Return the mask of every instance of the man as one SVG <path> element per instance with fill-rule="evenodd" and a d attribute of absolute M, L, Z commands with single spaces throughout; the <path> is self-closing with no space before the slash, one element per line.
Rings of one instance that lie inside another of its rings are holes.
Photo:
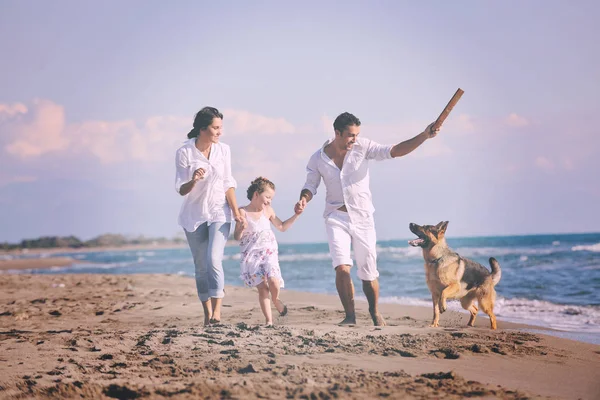
<path fill-rule="evenodd" d="M 361 121 L 352 114 L 346 112 L 339 115 L 334 122 L 335 138 L 329 140 L 316 152 L 311 156 L 307 166 L 307 179 L 295 208 L 295 212 L 301 212 L 316 193 L 322 178 L 326 187 L 326 205 L 324 215 L 332 264 L 336 272 L 336 285 L 346 316 L 340 324 L 356 324 L 354 288 L 350 274 L 350 270 L 353 263 L 351 256 L 351 245 L 353 248 L 358 270 L 357 275 L 363 282 L 363 289 L 369 304 L 369 311 L 375 326 L 384 326 L 385 322 L 378 309 L 379 287 L 376 260 L 376 237 L 373 215 L 374 210 L 369 185 L 369 160 L 383 160 L 407 155 L 421 145 L 425 140 L 435 137 L 438 131 L 432 129 L 433 124 L 429 125 L 426 130 L 411 139 L 395 145 L 381 145 L 365 138 L 359 138 Z"/>

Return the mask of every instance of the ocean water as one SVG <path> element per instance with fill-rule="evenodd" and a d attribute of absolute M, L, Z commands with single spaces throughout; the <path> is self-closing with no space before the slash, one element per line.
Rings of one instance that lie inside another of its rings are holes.
<path fill-rule="evenodd" d="M 493 256 L 501 263 L 502 278 L 496 289 L 498 295 L 495 312 L 500 320 L 524 323 L 558 330 L 564 336 L 579 340 L 600 344 L 600 233 L 460 238 L 447 238 L 448 244 L 461 255 L 479 262 L 489 269 L 488 259 Z M 3 273 L 18 273 L 53 274 L 76 273 L 126 274 L 137 273 L 167 273 L 193 276 L 193 266 L 189 248 L 134 251 L 107 251 L 83 253 L 62 253 L 54 256 L 69 256 L 79 261 L 74 266 L 24 271 L 7 271 Z M 421 249 L 408 246 L 407 240 L 378 241 L 378 262 L 381 302 L 415 305 L 431 306 L 430 294 L 425 282 Z M 301 291 L 336 294 L 335 279 L 326 243 L 308 244 L 280 244 L 280 263 L 286 288 Z M 232 246 L 225 249 L 224 267 L 226 284 L 240 286 L 238 246 Z M 353 275 L 359 299 L 361 294 L 361 286 L 354 269 Z M 448 301 L 449 308 L 463 311 L 458 301 Z"/>

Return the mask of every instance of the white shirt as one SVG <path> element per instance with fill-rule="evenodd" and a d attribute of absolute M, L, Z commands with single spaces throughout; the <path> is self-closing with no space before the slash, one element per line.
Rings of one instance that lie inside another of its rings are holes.
<path fill-rule="evenodd" d="M 341 171 L 325 153 L 325 146 L 332 142 L 330 138 L 321 148 L 311 156 L 307 166 L 307 178 L 303 189 L 309 190 L 315 196 L 322 177 L 326 187 L 326 205 L 324 213 L 324 218 L 343 205 L 346 206 L 351 222 L 355 224 L 371 223 L 374 210 L 369 184 L 369 160 L 383 160 L 392 158 L 391 153 L 393 145 L 382 145 L 365 138 L 358 138 L 352 149 L 348 151 L 344 159 Z"/>
<path fill-rule="evenodd" d="M 198 180 L 190 192 L 184 198 L 178 220 L 179 225 L 189 232 L 193 232 L 202 224 L 206 222 L 210 224 L 214 222 L 231 222 L 232 212 L 226 200 L 225 193 L 229 188 L 236 188 L 237 184 L 231 173 L 231 154 L 229 146 L 223 143 L 213 143 L 208 160 L 196 147 L 195 142 L 196 138 L 192 138 L 176 151 L 176 174 L 175 187 L 178 194 L 182 185 L 190 181 L 195 170 L 202 167 L 206 171 L 203 179 Z"/>

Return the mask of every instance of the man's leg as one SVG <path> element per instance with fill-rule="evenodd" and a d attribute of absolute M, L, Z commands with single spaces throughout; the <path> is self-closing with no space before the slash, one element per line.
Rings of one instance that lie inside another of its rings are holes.
<path fill-rule="evenodd" d="M 379 290 L 379 284 L 377 279 L 371 281 L 367 281 L 363 280 L 363 290 L 367 298 L 369 305 L 369 312 L 372 318 L 373 322 L 375 326 L 384 326 L 386 325 L 385 321 L 379 312 L 378 308 Z"/>
<path fill-rule="evenodd" d="M 354 287 L 350 273 L 351 265 L 340 265 L 335 268 L 336 272 L 336 287 L 346 315 L 345 319 L 340 323 L 341 325 L 350 324 L 356 324 L 354 296 Z"/>
<path fill-rule="evenodd" d="M 358 271 L 357 275 L 363 282 L 363 291 L 368 300 L 369 308 L 369 312 L 375 326 L 385 326 L 385 321 L 381 315 L 378 308 L 379 292 L 379 283 L 377 279 L 379 275 L 376 262 L 376 235 L 373 223 L 354 230 L 352 236 L 352 243 L 354 250 Z"/>
<path fill-rule="evenodd" d="M 356 324 L 354 300 L 354 288 L 350 274 L 350 270 L 352 265 L 351 252 L 351 238 L 349 230 L 349 218 L 346 212 L 336 211 L 327 217 L 325 221 L 330 253 L 332 260 L 332 265 L 335 269 L 336 273 L 336 287 L 346 315 L 341 324 Z"/>

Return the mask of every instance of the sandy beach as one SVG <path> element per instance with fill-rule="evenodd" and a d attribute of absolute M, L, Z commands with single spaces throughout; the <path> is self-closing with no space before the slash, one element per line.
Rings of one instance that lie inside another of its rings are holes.
<path fill-rule="evenodd" d="M 200 325 L 201 311 L 193 279 L 175 275 L 0 275 L 0 398 L 308 398 L 312 399 L 351 398 L 540 398 L 595 399 L 600 395 L 600 346 L 524 332 L 524 326 L 500 322 L 498 331 L 489 331 L 487 318 L 481 315 L 475 328 L 466 329 L 467 315 L 449 312 L 443 315 L 440 329 L 429 328 L 430 310 L 426 308 L 383 304 L 382 309 L 389 326 L 377 329 L 370 324 L 366 303 L 358 301 L 359 321 L 355 327 L 340 327 L 335 324 L 343 318 L 337 296 L 285 291 L 282 297 L 290 309 L 289 316 L 277 318 L 275 328 L 265 328 L 254 290 L 227 286 L 222 325 L 204 328 Z"/>

